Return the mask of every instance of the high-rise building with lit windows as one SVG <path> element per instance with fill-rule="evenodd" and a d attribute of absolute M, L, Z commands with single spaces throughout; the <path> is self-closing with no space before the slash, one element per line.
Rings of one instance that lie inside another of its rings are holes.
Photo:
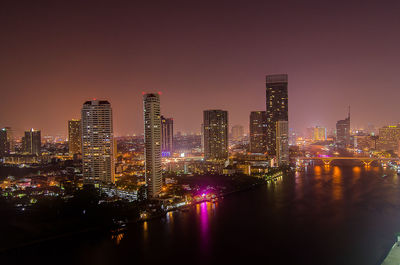
<path fill-rule="evenodd" d="M 326 141 L 327 139 L 327 133 L 326 128 L 318 126 L 312 128 L 312 140 L 315 141 Z"/>
<path fill-rule="evenodd" d="M 159 94 L 153 93 L 148 93 L 143 95 L 144 119 L 144 132 L 145 154 L 145 175 L 147 187 L 147 196 L 150 198 L 155 198 L 160 194 L 162 187 L 161 157 L 161 126 L 160 103 L 160 99 Z"/>
<path fill-rule="evenodd" d="M 337 147 L 342 148 L 346 148 L 350 147 L 351 140 L 350 137 L 350 111 L 349 109 L 348 117 L 343 120 L 341 120 L 337 121 L 336 126 L 336 143 Z"/>
<path fill-rule="evenodd" d="M 204 156 L 206 160 L 228 160 L 228 112 L 223 110 L 205 110 L 203 114 L 204 138 Z"/>
<path fill-rule="evenodd" d="M 267 150 L 269 155 L 274 156 L 276 155 L 276 134 L 277 130 L 276 125 L 278 121 L 288 121 L 288 74 L 279 74 L 275 75 L 266 75 L 266 107 L 267 129 Z"/>
<path fill-rule="evenodd" d="M 84 182 L 87 184 L 109 184 L 114 183 L 113 134 L 113 124 L 111 104 L 105 100 L 91 100 L 84 103 L 81 111 L 82 141 L 82 158 Z"/>
<path fill-rule="evenodd" d="M 81 120 L 78 119 L 68 120 L 68 139 L 69 151 L 70 155 L 80 154 L 81 152 L 81 143 L 82 133 L 81 124 Z"/>
<path fill-rule="evenodd" d="M 398 125 L 393 125 L 385 126 L 381 128 L 379 128 L 379 137 L 377 143 L 377 149 L 381 151 L 394 151 L 392 152 L 398 153 L 400 144 L 400 124 Z"/>
<path fill-rule="evenodd" d="M 289 136 L 288 121 L 277 121 L 276 124 L 276 154 L 277 162 L 278 166 L 287 165 L 289 164 L 289 143 L 288 145 Z"/>
<path fill-rule="evenodd" d="M 266 153 L 267 151 L 266 136 L 267 138 L 267 127 L 266 112 L 264 111 L 252 111 L 250 114 L 250 152 L 255 153 Z"/>
<path fill-rule="evenodd" d="M 26 153 L 34 155 L 41 155 L 41 134 L 40 130 L 36 130 L 32 128 L 31 130 L 25 132 L 23 139 L 23 147 L 24 153 Z"/>
<path fill-rule="evenodd" d="M 173 152 L 173 119 L 171 118 L 166 118 L 163 116 L 161 116 L 161 128 L 162 134 L 161 132 L 162 138 L 162 149 L 161 147 L 162 152 L 162 156 L 171 156 Z"/>
<path fill-rule="evenodd" d="M 1 129 L 0 130 L 0 157 L 14 152 L 15 151 L 15 147 L 13 130 L 9 127 L 5 127 Z"/>

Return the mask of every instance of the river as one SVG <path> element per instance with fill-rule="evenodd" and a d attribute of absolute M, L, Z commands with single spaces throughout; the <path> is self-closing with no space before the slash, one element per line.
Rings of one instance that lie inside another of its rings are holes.
<path fill-rule="evenodd" d="M 380 264 L 394 242 L 396 234 L 400 231 L 400 185 L 399 178 L 395 172 L 376 167 L 344 166 L 316 166 L 283 178 L 275 182 L 228 196 L 216 203 L 202 203 L 187 212 L 169 212 L 165 218 L 128 226 L 127 232 L 111 236 L 107 233 L 81 235 L 14 252 L 15 261 L 22 259 L 26 261 L 51 261 L 68 264 L 254 264 L 358 264 L 373 265 Z"/>

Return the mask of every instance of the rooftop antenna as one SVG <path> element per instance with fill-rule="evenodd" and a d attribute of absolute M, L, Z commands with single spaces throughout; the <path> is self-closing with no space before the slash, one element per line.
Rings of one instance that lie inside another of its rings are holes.
<path fill-rule="evenodd" d="M 348 107 L 348 118 L 350 121 L 350 104 Z"/>

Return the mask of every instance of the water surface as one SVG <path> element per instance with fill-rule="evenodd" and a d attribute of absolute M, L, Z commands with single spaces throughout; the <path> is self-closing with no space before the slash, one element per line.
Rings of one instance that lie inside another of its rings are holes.
<path fill-rule="evenodd" d="M 236 264 L 240 263 L 281 264 L 380 264 L 394 242 L 396 233 L 400 231 L 400 184 L 398 174 L 377 167 L 351 166 L 316 166 L 277 181 L 248 191 L 237 193 L 227 197 L 215 204 L 209 203 L 198 204 L 188 212 L 170 212 L 162 219 L 131 225 L 126 233 L 117 234 L 112 236 L 106 233 L 80 235 L 72 238 L 56 241 L 20 251 L 16 258 L 26 257 L 32 255 L 38 260 L 56 261 L 68 264 L 192 264 Z"/>

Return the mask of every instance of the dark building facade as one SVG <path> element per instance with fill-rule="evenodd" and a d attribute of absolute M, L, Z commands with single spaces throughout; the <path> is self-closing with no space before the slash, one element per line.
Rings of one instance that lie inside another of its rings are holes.
<path fill-rule="evenodd" d="M 171 156 L 173 152 L 173 119 L 171 118 L 166 118 L 163 116 L 161 116 L 161 135 L 162 141 L 161 139 L 162 147 L 161 145 L 162 156 Z"/>
<path fill-rule="evenodd" d="M 7 136 L 7 132 L 4 127 L 3 129 L 0 130 L 0 158 L 8 153 L 7 150 L 9 149 L 8 147 Z"/>
<path fill-rule="evenodd" d="M 3 156 L 11 153 L 14 152 L 14 141 L 13 132 L 11 128 L 9 127 L 5 127 L 0 130 L 0 156 Z"/>
<path fill-rule="evenodd" d="M 23 139 L 23 147 L 24 153 L 26 153 L 34 155 L 41 155 L 41 132 L 38 130 L 31 129 L 31 130 L 25 132 Z"/>
<path fill-rule="evenodd" d="M 348 116 L 346 119 L 337 121 L 336 126 L 336 146 L 339 148 L 346 148 L 350 146 L 351 139 L 350 134 L 350 112 Z"/>
<path fill-rule="evenodd" d="M 253 153 L 266 153 L 267 151 L 266 136 L 267 138 L 267 125 L 266 112 L 264 111 L 252 111 L 250 114 L 250 125 L 249 129 L 250 133 L 250 152 Z"/>
<path fill-rule="evenodd" d="M 206 160 L 224 160 L 228 159 L 228 112 L 223 110 L 204 110 L 203 115 L 204 123 L 203 121 L 204 131 L 204 156 Z"/>
<path fill-rule="evenodd" d="M 69 152 L 71 155 L 80 154 L 81 152 L 81 141 L 82 135 L 81 120 L 69 120 L 68 123 L 68 138 Z"/>
<path fill-rule="evenodd" d="M 276 123 L 279 121 L 288 121 L 288 74 L 278 74 L 276 75 L 266 75 L 266 108 L 267 130 L 266 145 L 267 143 L 267 151 L 269 155 L 276 155 Z"/>

